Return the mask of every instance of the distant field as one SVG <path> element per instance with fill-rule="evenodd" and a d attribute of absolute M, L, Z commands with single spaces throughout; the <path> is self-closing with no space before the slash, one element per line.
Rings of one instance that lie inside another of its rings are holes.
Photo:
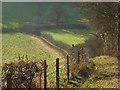
<path fill-rule="evenodd" d="M 90 35 L 89 33 L 92 31 L 85 30 L 79 29 L 81 30 L 75 29 L 50 29 L 48 30 L 42 30 L 42 32 L 47 34 L 52 35 L 52 37 L 56 40 L 61 41 L 69 45 L 75 44 L 74 45 L 78 44 L 82 44 L 85 43 L 85 42 L 88 38 Z"/>

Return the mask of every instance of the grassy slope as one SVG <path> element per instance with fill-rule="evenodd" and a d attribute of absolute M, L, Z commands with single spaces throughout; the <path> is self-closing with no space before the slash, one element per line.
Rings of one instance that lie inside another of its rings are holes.
<path fill-rule="evenodd" d="M 91 60 L 95 63 L 96 67 L 96 72 L 89 78 L 80 86 L 83 88 L 87 88 L 85 87 L 90 88 L 118 88 L 118 78 L 115 74 L 119 73 L 118 72 L 118 62 L 117 58 L 112 57 L 108 56 L 98 56 L 100 57 L 96 57 L 92 59 Z"/>
<path fill-rule="evenodd" d="M 55 64 L 55 59 L 59 57 L 60 59 L 60 75 L 61 79 L 60 83 L 64 82 L 63 81 L 64 76 L 67 76 L 65 75 L 64 62 L 65 64 L 64 58 L 63 56 L 58 53 L 60 52 L 58 52 L 49 46 L 48 46 L 40 40 L 38 38 L 34 37 L 32 37 L 29 35 L 24 34 L 20 33 L 10 33 L 12 34 L 8 33 L 10 34 L 3 34 L 2 37 L 2 63 L 6 63 L 19 61 L 18 60 L 18 54 L 22 55 L 25 54 L 23 55 L 28 55 L 30 61 L 34 57 L 36 57 L 38 64 L 40 59 L 41 60 L 42 58 L 42 60 L 47 59 L 48 69 L 47 68 L 48 82 L 48 87 L 55 87 L 55 71 L 56 65 L 55 67 L 56 62 Z M 39 84 L 39 79 L 38 82 Z M 2 65 L 1 63 L 0 65 Z"/>
<path fill-rule="evenodd" d="M 77 76 L 78 78 L 75 80 L 70 81 L 72 80 L 69 81 L 73 83 L 68 84 L 67 87 L 71 87 L 71 86 L 75 87 L 86 88 L 99 88 L 97 89 L 102 88 L 119 88 L 119 84 L 118 83 L 119 79 L 117 75 L 118 73 L 118 59 L 114 57 L 106 56 L 98 56 L 94 58 L 89 59 L 95 63 L 95 70 L 89 77 L 85 79 L 81 79 L 81 77 Z"/>
<path fill-rule="evenodd" d="M 31 58 L 35 56 L 41 58 L 47 58 L 45 57 L 50 58 L 51 58 L 49 51 L 48 51 L 44 48 L 39 45 L 39 43 L 38 43 L 28 35 L 27 35 L 20 33 L 14 33 L 12 34 L 3 34 L 2 37 L 2 60 L 5 61 L 11 60 L 17 56 L 19 55 L 17 54 L 23 55 L 27 55 Z"/>
<path fill-rule="evenodd" d="M 79 44 L 83 44 L 84 42 L 85 44 L 86 38 L 87 40 L 90 35 L 88 34 L 92 31 L 85 30 L 71 29 L 55 29 L 51 30 L 52 29 L 48 30 L 44 30 L 41 32 L 46 33 L 48 34 L 53 36 L 52 37 L 56 40 L 61 41 L 69 45 L 75 44 L 73 45 Z"/>

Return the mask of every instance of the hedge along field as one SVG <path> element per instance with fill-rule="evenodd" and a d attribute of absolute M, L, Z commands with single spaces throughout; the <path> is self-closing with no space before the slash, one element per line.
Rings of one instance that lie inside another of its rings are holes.
<path fill-rule="evenodd" d="M 81 44 L 85 43 L 85 41 L 89 38 L 90 34 L 92 31 L 87 30 L 83 29 L 77 30 L 79 29 L 46 29 L 48 30 L 43 30 L 40 32 L 51 35 L 55 40 L 61 41 L 71 46 L 72 44 L 77 45 L 77 44 Z"/>

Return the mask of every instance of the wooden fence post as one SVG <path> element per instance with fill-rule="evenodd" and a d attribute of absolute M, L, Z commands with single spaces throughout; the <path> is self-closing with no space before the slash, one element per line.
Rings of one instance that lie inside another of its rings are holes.
<path fill-rule="evenodd" d="M 74 49 L 73 51 L 74 45 L 73 43 L 72 46 L 72 56 L 73 58 Z"/>
<path fill-rule="evenodd" d="M 46 60 L 44 60 L 44 90 L 48 89 L 47 88 L 47 78 L 46 71 L 47 67 Z"/>
<path fill-rule="evenodd" d="M 12 75 L 13 74 L 9 73 L 7 75 L 7 87 L 8 89 L 12 89 Z"/>
<path fill-rule="evenodd" d="M 56 61 L 56 86 L 57 90 L 59 90 L 59 58 L 57 58 Z"/>
<path fill-rule="evenodd" d="M 74 44 L 72 44 L 72 61 L 74 58 Z"/>
<path fill-rule="evenodd" d="M 80 53 L 78 50 L 78 63 L 79 65 L 80 57 L 80 55 L 79 57 Z"/>
<path fill-rule="evenodd" d="M 84 61 L 83 59 L 84 59 L 83 53 L 84 54 L 83 48 L 82 46 L 81 53 L 81 57 L 82 55 L 81 60 Z"/>
<path fill-rule="evenodd" d="M 67 79 L 69 83 L 69 55 L 67 55 Z"/>
<path fill-rule="evenodd" d="M 21 59 L 20 55 L 19 54 L 18 56 L 19 62 Z"/>

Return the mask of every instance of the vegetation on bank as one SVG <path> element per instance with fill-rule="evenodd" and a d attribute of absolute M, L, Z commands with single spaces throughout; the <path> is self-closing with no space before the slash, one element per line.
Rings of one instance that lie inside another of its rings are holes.
<path fill-rule="evenodd" d="M 80 75 L 76 74 L 77 75 L 73 78 L 72 76 L 67 87 L 70 87 L 72 85 L 74 87 L 89 88 L 119 88 L 118 81 L 119 80 L 118 77 L 119 77 L 118 74 L 118 59 L 114 57 L 106 56 L 98 56 L 94 58 L 92 58 L 88 61 L 90 62 L 85 62 L 81 61 L 79 65 L 79 69 L 77 69 L 78 71 L 76 72 L 80 72 Z M 88 75 L 86 78 L 85 75 Z"/>

